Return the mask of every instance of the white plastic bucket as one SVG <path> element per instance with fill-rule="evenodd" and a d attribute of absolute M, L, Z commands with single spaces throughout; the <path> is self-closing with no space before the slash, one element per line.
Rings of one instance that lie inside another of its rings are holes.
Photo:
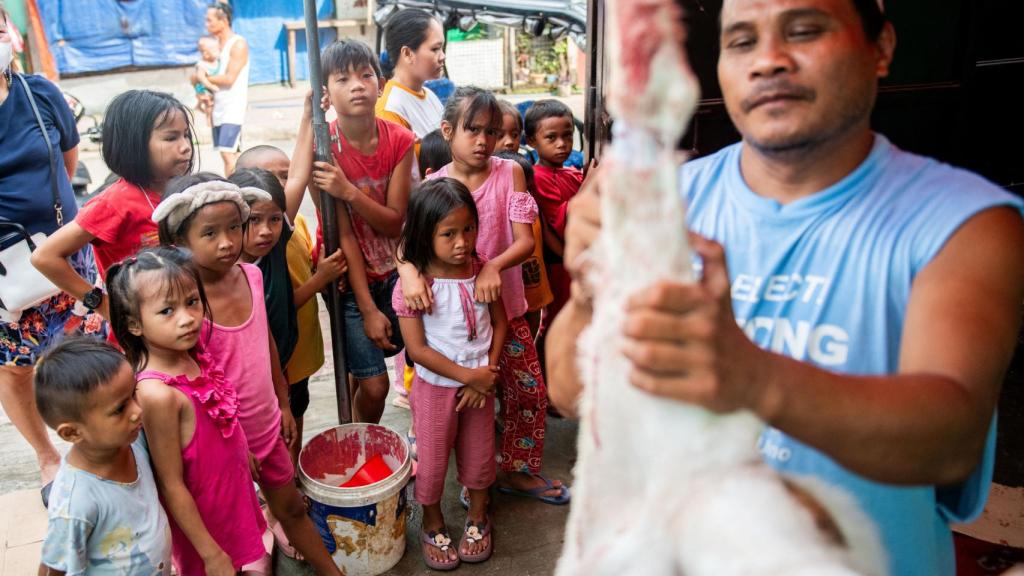
<path fill-rule="evenodd" d="M 404 489 L 411 476 L 412 463 L 407 442 L 399 433 L 379 425 L 355 423 L 336 426 L 310 439 L 299 453 L 299 468 L 302 487 L 310 502 L 310 515 L 335 563 L 347 576 L 375 576 L 388 570 L 400 561 L 405 549 L 406 517 L 407 502 Z M 340 488 L 367 460 L 379 454 L 393 471 L 389 477 L 370 485 L 348 488 Z"/>

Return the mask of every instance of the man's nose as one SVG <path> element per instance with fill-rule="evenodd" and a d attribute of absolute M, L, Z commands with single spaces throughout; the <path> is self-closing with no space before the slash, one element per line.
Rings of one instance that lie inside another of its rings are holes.
<path fill-rule="evenodd" d="M 755 47 L 750 73 L 751 78 L 770 78 L 782 73 L 792 72 L 796 66 L 787 44 L 780 39 L 767 36 L 759 41 Z"/>

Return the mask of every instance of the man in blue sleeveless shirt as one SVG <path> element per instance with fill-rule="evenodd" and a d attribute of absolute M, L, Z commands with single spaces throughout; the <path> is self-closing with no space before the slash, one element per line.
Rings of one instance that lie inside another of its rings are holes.
<path fill-rule="evenodd" d="M 898 149 L 868 126 L 879 79 L 888 73 L 896 37 L 875 0 L 724 0 L 718 73 L 726 107 L 743 141 L 681 168 L 681 190 L 688 204 L 693 247 L 702 259 L 702 280 L 696 284 L 662 283 L 633 297 L 626 326 L 635 385 L 654 394 L 703 405 L 717 412 L 752 410 L 770 425 L 759 442 L 764 458 L 782 472 L 816 476 L 851 492 L 877 525 L 888 552 L 892 575 L 952 575 L 955 571 L 950 523 L 969 521 L 981 512 L 990 483 L 994 453 L 994 414 L 1001 382 L 1014 348 L 1024 290 L 1024 226 L 1021 201 L 978 176 Z M 589 302 L 574 285 L 574 298 L 555 321 L 548 338 L 550 393 L 558 409 L 572 413 L 580 385 L 574 364 L 576 337 L 590 319 Z M 585 189 L 570 206 L 565 261 L 571 266 L 599 231 L 598 182 Z"/>

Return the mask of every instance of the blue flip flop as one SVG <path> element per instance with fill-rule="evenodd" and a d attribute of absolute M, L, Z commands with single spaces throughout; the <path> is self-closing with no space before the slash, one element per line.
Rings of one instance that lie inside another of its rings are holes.
<path fill-rule="evenodd" d="M 548 504 L 557 505 L 563 505 L 568 504 L 571 498 L 569 487 L 563 484 L 561 487 L 561 494 L 556 497 L 543 495 L 543 493 L 556 488 L 552 482 L 544 476 L 539 474 L 532 474 L 530 475 L 542 480 L 546 485 L 528 490 L 520 490 L 513 488 L 504 486 L 500 486 L 496 489 L 503 494 L 532 498 Z"/>

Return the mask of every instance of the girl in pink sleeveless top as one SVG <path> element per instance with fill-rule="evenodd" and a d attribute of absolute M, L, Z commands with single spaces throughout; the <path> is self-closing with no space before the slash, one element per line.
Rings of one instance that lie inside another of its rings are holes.
<path fill-rule="evenodd" d="M 209 356 L 200 351 L 200 334 L 206 302 L 198 272 L 181 249 L 162 247 L 146 250 L 110 268 L 108 278 L 112 325 L 132 365 L 136 367 L 137 397 L 143 408 L 143 422 L 163 502 L 170 516 L 173 546 L 173 562 L 179 574 L 269 573 L 269 560 L 261 539 L 266 526 L 252 483 L 247 440 L 238 422 L 238 402 L 234 388 L 221 371 L 212 367 Z"/>
<path fill-rule="evenodd" d="M 241 188 L 214 174 L 200 173 L 171 180 L 161 203 L 154 212 L 162 244 L 183 246 L 189 249 L 203 283 L 210 313 L 199 329 L 213 368 L 219 369 L 237 388 L 238 421 L 254 457 L 253 473 L 280 530 L 272 529 L 282 547 L 292 547 L 320 574 L 340 576 L 340 571 L 333 561 L 309 516 L 294 481 L 294 471 L 287 445 L 297 441 L 295 422 L 288 407 L 288 387 L 267 322 L 261 273 L 255 265 L 237 263 L 249 214 L 249 202 L 272 200 L 268 192 L 252 187 Z"/>
<path fill-rule="evenodd" d="M 492 93 L 473 87 L 461 87 L 448 99 L 442 123 L 442 134 L 450 146 L 452 162 L 427 178 L 449 177 L 460 181 L 470 190 L 479 214 L 479 229 L 476 250 L 487 262 L 477 276 L 475 299 L 485 304 L 502 297 L 509 324 L 508 333 L 500 363 L 504 431 L 500 456 L 499 491 L 534 498 L 550 504 L 566 504 L 570 499 L 569 487 L 540 475 L 540 469 L 546 428 L 547 390 L 531 331 L 524 316 L 527 308 L 520 264 L 533 253 L 532 224 L 538 213 L 536 202 L 527 192 L 524 170 L 514 161 L 492 157 L 503 116 L 497 101 Z M 406 305 L 413 310 L 426 310 L 432 302 L 431 289 L 413 267 L 404 264 L 399 267 Z"/>

